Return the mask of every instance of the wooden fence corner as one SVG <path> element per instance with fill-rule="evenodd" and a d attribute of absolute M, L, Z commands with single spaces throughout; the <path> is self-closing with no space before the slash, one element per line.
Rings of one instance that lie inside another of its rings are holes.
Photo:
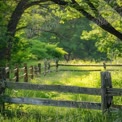
<path fill-rule="evenodd" d="M 101 72 L 101 107 L 103 114 L 104 112 L 105 114 L 106 110 L 107 112 L 110 107 L 112 103 L 113 97 L 114 96 L 108 96 L 107 89 L 108 88 L 112 88 L 112 85 L 111 76 L 110 72 L 106 71 L 107 72 Z"/>

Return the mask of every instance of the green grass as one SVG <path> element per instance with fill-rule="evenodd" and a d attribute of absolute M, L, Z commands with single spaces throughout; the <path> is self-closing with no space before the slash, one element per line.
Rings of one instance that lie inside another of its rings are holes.
<path fill-rule="evenodd" d="M 0 122 L 121 122 L 122 120 L 122 111 L 120 110 L 112 110 L 110 114 L 106 117 L 107 116 L 103 116 L 101 111 L 81 109 L 71 108 L 58 107 L 46 106 L 26 105 L 6 104 L 6 110 L 4 114 L 4 116 L 0 114 Z M 28 81 L 35 84 L 63 85 L 77 86 L 86 87 L 90 87 L 99 88 L 101 87 L 100 78 L 100 72 L 73 72 L 69 71 L 67 72 L 52 72 L 46 75 L 45 77 L 42 73 L 42 75 L 34 78 L 33 80 Z M 35 97 L 42 98 L 46 98 L 60 100 L 68 100 L 83 101 L 100 102 L 102 97 L 98 96 L 86 95 L 78 94 L 64 93 L 52 92 L 34 91 L 26 90 L 28 91 L 20 90 L 13 90 L 15 89 L 10 90 L 6 89 L 6 95 L 9 95 L 13 97 L 30 97 L 37 98 Z M 113 87 L 118 88 L 122 88 L 122 71 L 114 71 L 116 72 L 111 72 L 112 78 Z M 122 105 L 122 97 L 114 97 L 114 103 Z"/>
<path fill-rule="evenodd" d="M 27 105 L 29 106 L 23 106 L 25 107 L 19 106 L 15 106 L 11 108 L 8 109 L 10 110 L 5 112 L 8 113 L 3 117 L 4 116 L 0 115 L 0 121 L 3 122 L 113 122 L 118 121 L 116 122 L 121 122 L 122 111 L 115 111 L 107 116 L 103 115 L 102 114 L 100 111 L 91 110 L 87 110 L 71 108 L 52 107 L 48 107 L 44 106 L 44 107 L 37 106 L 33 106 Z"/>

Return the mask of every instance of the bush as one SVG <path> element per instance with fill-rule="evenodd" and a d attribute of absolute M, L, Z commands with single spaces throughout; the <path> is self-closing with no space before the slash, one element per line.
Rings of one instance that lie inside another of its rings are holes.
<path fill-rule="evenodd" d="M 66 52 L 61 48 L 57 47 L 57 45 L 49 44 L 42 42 L 41 42 L 37 40 L 31 40 L 32 46 L 30 49 L 30 52 L 33 56 L 34 54 L 35 59 L 39 59 L 37 60 L 41 59 L 48 58 L 62 58 L 65 53 L 66 55 Z"/>

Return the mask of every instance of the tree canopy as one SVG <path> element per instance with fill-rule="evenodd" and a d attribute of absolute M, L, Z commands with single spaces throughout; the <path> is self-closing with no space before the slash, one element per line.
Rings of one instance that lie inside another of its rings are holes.
<path fill-rule="evenodd" d="M 93 44 L 95 44 L 99 51 L 104 52 L 110 53 L 110 50 L 114 48 L 114 52 L 119 52 L 119 56 L 121 52 L 122 32 L 122 4 L 121 0 L 5 0 L 7 1 L 1 0 L 0 3 L 0 26 L 1 24 L 0 33 L 0 37 L 1 42 L 0 49 L 0 53 L 1 57 L 6 57 L 10 59 L 12 51 L 19 41 L 17 41 L 20 37 L 24 37 L 26 33 L 30 39 L 34 36 L 46 34 L 41 32 L 52 33 L 51 37 L 53 38 L 53 41 L 57 41 L 56 39 L 60 40 L 58 43 L 61 41 L 60 45 L 64 48 L 66 45 L 75 41 L 76 43 L 75 43 L 65 50 L 74 49 L 78 48 L 77 47 L 77 42 L 78 39 L 73 37 L 72 31 L 73 30 L 69 29 L 69 33 L 65 32 L 65 28 L 70 27 L 68 28 L 72 28 L 71 25 L 65 24 L 64 30 L 60 27 L 61 31 L 62 29 L 62 34 L 56 25 L 59 25 L 68 22 L 66 21 L 71 21 L 76 20 L 81 21 L 84 17 L 88 19 L 89 20 L 88 25 L 90 25 L 91 29 L 90 30 L 86 29 L 87 30 L 80 29 L 81 24 L 79 24 L 79 27 L 75 28 L 75 29 L 79 30 L 76 35 L 77 37 L 81 37 L 82 42 L 84 40 L 94 40 L 97 42 Z M 70 39 L 66 41 L 62 41 L 61 40 L 66 40 L 65 39 L 61 39 L 64 34 L 63 38 L 65 37 Z M 50 38 L 50 34 L 47 34 L 46 37 Z M 62 46 L 63 43 L 65 43 L 65 46 Z M 89 45 L 92 41 L 91 42 L 89 41 Z"/>

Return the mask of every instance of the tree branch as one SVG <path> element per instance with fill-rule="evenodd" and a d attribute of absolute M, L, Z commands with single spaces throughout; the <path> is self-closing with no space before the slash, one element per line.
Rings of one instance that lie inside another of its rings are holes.
<path fill-rule="evenodd" d="M 35 5 L 39 5 L 40 3 L 50 1 L 48 0 L 39 0 L 37 1 L 36 1 L 26 4 L 25 8 L 27 9 L 28 8 Z"/>
<path fill-rule="evenodd" d="M 121 33 L 118 31 L 113 27 L 112 26 L 109 22 L 100 15 L 99 14 L 99 18 L 98 19 L 94 17 L 83 9 L 79 7 L 80 8 L 76 8 L 76 10 L 80 11 L 84 16 L 95 23 L 100 27 L 113 35 L 114 35 L 120 39 L 122 42 L 122 33 Z"/>
<path fill-rule="evenodd" d="M 27 28 L 27 26 L 23 26 L 21 27 L 16 29 L 15 32 L 19 31 L 19 30 Z"/>
<path fill-rule="evenodd" d="M 117 37 L 122 41 L 122 33 L 121 33 L 118 31 L 113 27 L 112 26 L 110 23 L 99 14 L 99 18 L 98 19 L 94 17 L 89 13 L 87 12 L 82 8 L 81 7 L 75 0 L 71 0 L 74 2 L 72 2 L 73 6 L 76 10 L 80 12 L 87 18 L 95 23 L 100 27 L 111 34 Z M 57 1 L 59 2 L 55 2 L 60 5 L 60 4 L 63 5 L 67 5 L 68 3 L 67 2 L 63 2 L 63 4 L 61 0 Z M 89 3 L 91 7 L 95 7 L 93 5 Z M 54 2 L 57 0 L 52 0 Z M 86 0 L 88 1 L 90 0 Z"/>
<path fill-rule="evenodd" d="M 97 12 L 98 14 L 98 11 L 94 5 L 92 5 L 94 4 L 89 1 L 91 0 L 86 0 L 86 2 L 92 10 L 96 13 Z"/>
<path fill-rule="evenodd" d="M 58 33 L 54 31 L 47 30 L 41 29 L 40 31 L 51 33 L 57 35 L 58 35 Z"/>
<path fill-rule="evenodd" d="M 15 31 L 18 23 L 21 17 L 24 12 L 25 9 L 24 9 L 23 5 L 26 5 L 28 1 L 29 0 L 24 1 L 26 0 L 21 0 L 21 3 L 20 1 L 12 14 L 9 22 L 7 27 L 8 31 L 7 29 L 8 34 L 12 37 L 14 37 L 16 31 Z"/>
<path fill-rule="evenodd" d="M 62 0 L 50 0 L 53 2 L 59 5 L 68 5 L 68 2 L 66 2 Z M 73 1 L 75 0 L 71 0 Z M 72 1 L 72 3 L 73 3 L 73 2 Z"/>
<path fill-rule="evenodd" d="M 117 0 L 114 0 L 114 1 L 112 0 L 104 0 L 107 4 L 113 8 L 121 17 L 122 15 L 122 7 L 120 7 L 116 1 Z M 108 2 L 112 2 L 113 1 L 114 3 L 114 6 L 113 6 Z"/>

